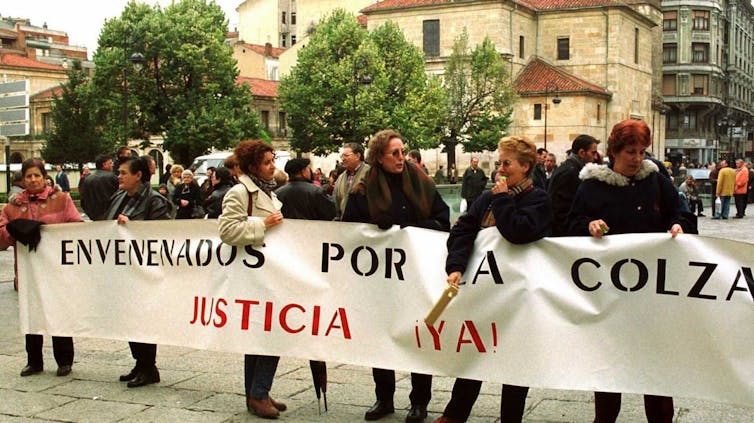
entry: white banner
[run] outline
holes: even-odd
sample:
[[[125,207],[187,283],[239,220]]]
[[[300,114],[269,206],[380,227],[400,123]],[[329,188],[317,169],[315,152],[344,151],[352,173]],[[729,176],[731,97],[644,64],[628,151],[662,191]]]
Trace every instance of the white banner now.
[[[221,244],[215,220],[185,220],[129,223],[101,222],[43,226],[42,240],[36,253],[19,247],[21,324],[23,332],[139,341],[205,349],[297,357],[546,388],[643,393],[701,398],[754,406],[754,286],[750,244],[689,235],[639,234],[590,238],[551,238],[523,246],[507,244],[493,227],[480,232],[460,292],[432,328],[422,320],[446,286],[444,269],[446,233],[414,228],[383,230],[364,224],[288,220],[267,232],[266,245],[258,250]]]

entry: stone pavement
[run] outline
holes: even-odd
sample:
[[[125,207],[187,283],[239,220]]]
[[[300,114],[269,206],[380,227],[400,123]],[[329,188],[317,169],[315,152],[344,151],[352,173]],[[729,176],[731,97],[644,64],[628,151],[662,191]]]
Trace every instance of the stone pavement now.
[[[17,294],[13,289],[13,252],[9,250],[0,254],[0,422],[232,422],[261,421],[245,411],[243,392],[242,356],[234,354],[159,345],[158,360],[162,383],[130,390],[117,380],[118,375],[128,372],[133,364],[127,342],[98,339],[76,338],[74,371],[67,377],[56,377],[50,339],[46,337],[44,355],[47,366],[43,374],[22,378],[18,374],[25,363],[24,338],[19,332]],[[373,403],[373,385],[369,368],[330,363],[328,371],[328,412],[319,415],[307,360],[282,358],[273,389],[274,398],[288,403],[289,410],[283,413],[280,420],[288,422],[361,422],[366,408]],[[524,422],[590,422],[593,416],[592,392],[532,389],[528,397]],[[675,398],[677,423],[731,422],[754,423],[754,409],[692,399]],[[707,217],[699,220],[701,235],[751,242],[754,231],[754,215],[741,219],[715,221]],[[469,422],[495,422],[499,412],[500,384],[485,383]],[[406,413],[410,383],[408,374],[398,372],[395,415],[380,421],[402,423]],[[440,414],[449,397],[453,379],[435,376],[429,422]],[[641,395],[625,395],[619,422],[645,422]]]

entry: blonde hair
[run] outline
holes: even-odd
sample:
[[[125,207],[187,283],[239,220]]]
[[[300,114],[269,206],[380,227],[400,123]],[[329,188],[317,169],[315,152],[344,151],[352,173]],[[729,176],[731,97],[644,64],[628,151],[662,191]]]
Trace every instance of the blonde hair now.
[[[507,151],[515,153],[517,161],[522,165],[529,163],[529,168],[526,175],[528,178],[533,171],[536,164],[537,154],[537,148],[534,143],[525,137],[517,136],[509,136],[501,139],[498,144],[498,151]]]

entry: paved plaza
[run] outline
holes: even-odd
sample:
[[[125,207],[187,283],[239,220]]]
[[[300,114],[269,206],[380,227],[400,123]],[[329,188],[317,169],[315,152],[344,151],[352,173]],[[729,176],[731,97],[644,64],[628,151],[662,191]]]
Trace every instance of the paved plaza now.
[[[157,357],[162,383],[132,390],[117,380],[119,375],[129,371],[133,363],[127,343],[122,341],[76,338],[74,371],[67,377],[56,377],[49,337],[45,339],[45,373],[22,378],[18,374],[25,363],[24,337],[19,333],[17,293],[13,289],[13,252],[0,252],[0,422],[232,422],[261,421],[247,412],[244,405],[242,363],[242,355],[159,345]],[[374,399],[371,369],[362,367],[330,363],[328,370],[328,412],[319,414],[308,363],[304,360],[282,358],[272,391],[276,399],[286,402],[290,409],[281,415],[281,422],[360,422]],[[528,399],[524,422],[590,422],[593,416],[592,392],[531,389]],[[754,409],[692,399],[675,398],[676,423],[736,422],[745,423],[754,422]],[[754,231],[754,215],[745,218],[722,221],[699,218],[700,235],[752,242]],[[499,412],[500,384],[485,383],[470,422],[495,422]],[[435,376],[428,423],[438,416],[448,401],[453,379]],[[387,422],[402,422],[407,411],[410,382],[408,374],[398,373],[398,386],[395,398],[397,410],[394,416],[380,420]],[[642,396],[625,394],[619,422],[644,422]]]

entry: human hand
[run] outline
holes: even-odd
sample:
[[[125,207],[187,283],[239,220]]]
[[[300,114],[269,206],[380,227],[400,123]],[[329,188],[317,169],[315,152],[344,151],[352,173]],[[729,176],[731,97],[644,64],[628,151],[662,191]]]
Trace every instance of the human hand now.
[[[265,228],[270,228],[279,224],[283,222],[283,216],[281,212],[277,211],[267,216],[264,220]]]
[[[507,184],[507,180],[505,176],[501,175],[500,175],[496,180],[495,184],[491,190],[493,194],[506,193],[510,190]]]
[[[459,284],[462,274],[458,271],[454,271],[449,274],[447,278],[447,283],[451,286],[458,288]]]
[[[181,199],[180,201],[181,207],[187,207],[189,203],[189,201],[184,199]]]
[[[672,238],[674,238],[679,234],[683,233],[683,231],[682,227],[678,224],[674,224],[668,232],[671,234]]]
[[[121,214],[119,214],[117,218],[117,223],[120,224],[125,224],[130,221],[129,217],[125,215]]]
[[[588,227],[590,235],[596,238],[602,238],[606,234],[607,234],[610,228],[602,219],[598,219],[590,222],[589,223]]]

